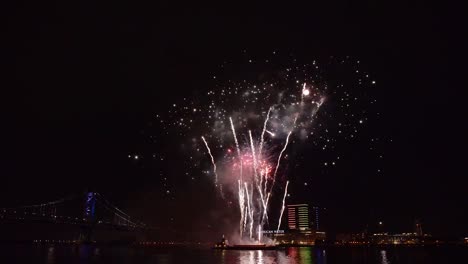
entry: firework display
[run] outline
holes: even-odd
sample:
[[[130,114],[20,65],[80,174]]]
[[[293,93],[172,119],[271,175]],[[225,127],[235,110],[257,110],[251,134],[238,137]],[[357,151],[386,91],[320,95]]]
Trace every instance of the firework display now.
[[[190,139],[191,149],[189,157],[191,170],[202,170],[211,179],[217,191],[225,202],[237,204],[239,217],[237,230],[241,240],[262,242],[262,232],[266,226],[279,230],[291,179],[288,175],[287,165],[292,154],[289,150],[292,144],[303,142],[322,150],[333,149],[335,144],[342,139],[350,140],[357,135],[360,126],[367,122],[367,108],[360,112],[350,111],[352,103],[366,101],[369,106],[376,102],[365,89],[375,85],[375,81],[371,79],[368,74],[359,70],[359,62],[348,59],[332,62],[337,65],[343,65],[352,70],[353,78],[342,82],[334,80],[315,61],[301,64],[294,60],[289,63],[276,63],[271,58],[260,62],[247,59],[245,69],[236,73],[227,62],[222,65],[218,75],[212,75],[213,87],[201,95],[183,99],[183,103],[174,103],[170,112],[156,117],[165,131],[174,131],[182,138]],[[282,197],[282,205],[279,211],[271,214],[270,209],[273,196]],[[363,87],[361,93],[351,93],[345,86],[350,83]],[[335,166],[340,157],[326,163],[322,166]],[[334,124],[325,126],[323,120]],[[207,159],[212,164],[206,168]],[[279,213],[279,219],[271,219]],[[326,108],[329,103],[333,108]]]

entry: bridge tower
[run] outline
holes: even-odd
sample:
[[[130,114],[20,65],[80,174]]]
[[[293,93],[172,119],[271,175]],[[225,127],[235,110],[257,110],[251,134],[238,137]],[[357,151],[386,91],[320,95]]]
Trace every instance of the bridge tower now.
[[[88,222],[92,222],[95,220],[95,216],[96,198],[96,194],[93,192],[86,192],[85,202],[84,213],[84,217]]]
[[[96,193],[87,191],[86,193],[85,191],[84,206],[84,213],[83,218],[86,222],[81,228],[80,240],[85,243],[88,243],[92,241],[92,237],[93,229],[95,224],[96,202]]]

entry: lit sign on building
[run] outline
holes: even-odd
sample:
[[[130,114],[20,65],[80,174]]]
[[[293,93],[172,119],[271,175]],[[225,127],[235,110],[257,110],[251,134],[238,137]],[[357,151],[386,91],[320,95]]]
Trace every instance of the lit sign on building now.
[[[265,234],[283,234],[286,232],[283,230],[277,230],[279,231],[273,230],[263,230],[262,233]]]

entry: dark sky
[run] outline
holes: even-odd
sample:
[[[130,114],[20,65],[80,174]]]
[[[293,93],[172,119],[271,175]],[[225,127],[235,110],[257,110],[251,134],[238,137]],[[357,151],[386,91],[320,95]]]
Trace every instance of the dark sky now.
[[[461,71],[461,60],[455,56],[462,44],[453,37],[461,34],[458,30],[460,19],[443,6],[431,6],[421,3],[353,3],[349,1],[303,5],[286,4],[206,5],[199,4],[148,4],[84,1],[58,2],[17,3],[8,8],[6,30],[2,39],[1,60],[6,69],[2,79],[0,147],[1,182],[0,207],[47,201],[92,187],[125,208],[142,207],[136,213],[158,225],[163,225],[166,207],[153,192],[160,183],[148,168],[128,162],[127,155],[143,144],[145,128],[155,112],[163,112],[171,100],[176,100],[181,94],[203,89],[214,67],[227,58],[233,58],[244,48],[253,54],[271,50],[290,51],[305,57],[353,56],[361,60],[378,81],[384,117],[378,126],[393,143],[385,145],[385,175],[377,179],[365,174],[359,177],[368,187],[358,189],[339,187],[341,192],[334,192],[326,188],[339,188],[330,184],[320,191],[322,204],[328,205],[333,212],[333,228],[339,231],[360,231],[368,221],[383,219],[396,231],[410,231],[414,219],[421,218],[431,233],[466,235],[468,219],[464,161],[467,130],[461,91],[463,83],[455,78]],[[346,186],[346,174],[342,176],[336,185]],[[170,206],[187,206],[180,202],[172,202]],[[329,192],[340,193],[332,198],[325,196]],[[187,195],[196,195],[196,191],[191,190]]]

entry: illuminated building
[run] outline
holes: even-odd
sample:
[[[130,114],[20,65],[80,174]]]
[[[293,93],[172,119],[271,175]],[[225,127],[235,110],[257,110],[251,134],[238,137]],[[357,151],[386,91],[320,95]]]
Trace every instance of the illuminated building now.
[[[319,212],[320,207],[313,207],[312,210],[313,208],[312,214],[313,226],[315,229],[316,230],[320,230]]]
[[[288,210],[288,228],[291,230],[298,230],[303,231],[310,230],[309,213],[309,208],[307,204],[298,204],[294,205],[289,205],[287,206]]]
[[[287,206],[287,227],[286,231],[277,232],[275,231],[264,231],[264,234],[274,238],[279,244],[286,245],[315,245],[318,241],[322,242],[325,241],[326,233],[318,231],[319,225],[319,214],[318,216],[319,207],[314,207],[310,208],[308,204],[293,204]]]
[[[422,236],[420,236],[416,233],[412,233],[390,234],[386,232],[384,233],[376,233],[369,235],[365,233],[349,234],[337,234],[335,243],[341,245],[366,245],[370,244],[375,245],[409,245],[432,244],[437,244],[441,241],[434,239],[431,235],[425,234]]]

